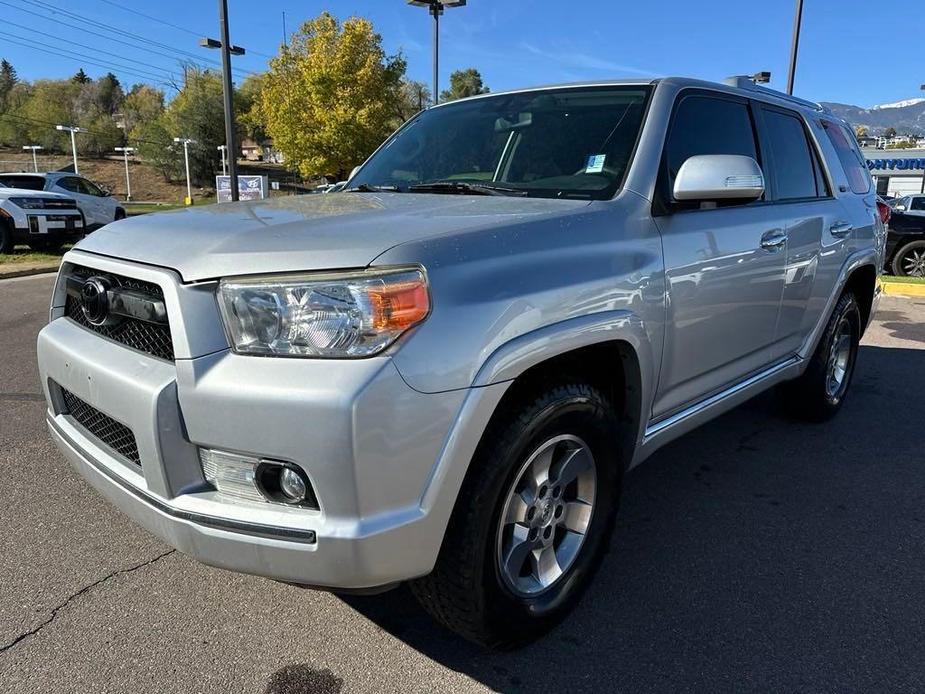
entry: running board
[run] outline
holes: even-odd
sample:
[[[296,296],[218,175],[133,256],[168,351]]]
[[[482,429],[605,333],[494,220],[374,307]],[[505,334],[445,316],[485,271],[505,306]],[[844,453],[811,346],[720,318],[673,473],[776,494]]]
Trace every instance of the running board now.
[[[691,418],[701,414],[750,389],[765,381],[770,380],[784,371],[796,365],[802,361],[799,356],[793,356],[728,388],[692,405],[677,413],[659,421],[648,425],[645,431],[643,443],[646,443],[663,432]]]

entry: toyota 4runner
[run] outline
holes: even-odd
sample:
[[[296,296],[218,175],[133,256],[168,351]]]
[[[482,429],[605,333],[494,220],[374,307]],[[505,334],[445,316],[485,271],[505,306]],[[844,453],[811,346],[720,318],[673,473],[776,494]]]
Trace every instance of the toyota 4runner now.
[[[847,125],[819,106],[739,80],[719,84],[675,78],[641,82],[606,82],[484,95],[429,108],[408,121],[359,168],[341,193],[212,206],[131,219],[106,226],[65,255],[37,351],[51,435],[78,472],[111,501],[166,542],[208,564],[294,583],[345,591],[378,591],[406,581],[431,615],[466,637],[488,645],[513,645],[538,636],[566,614],[586,588],[610,543],[623,475],[667,442],[773,385],[794,414],[819,422],[837,413],[849,389],[862,335],[876,308],[885,234],[865,164]]]

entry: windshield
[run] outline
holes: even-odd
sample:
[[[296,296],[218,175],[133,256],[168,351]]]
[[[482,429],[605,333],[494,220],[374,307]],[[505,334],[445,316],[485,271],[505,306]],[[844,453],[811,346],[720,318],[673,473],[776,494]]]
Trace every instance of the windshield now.
[[[554,89],[476,98],[424,111],[398,131],[350,181],[350,189],[367,190],[381,188],[405,191],[414,185],[416,192],[476,193],[490,187],[519,195],[589,199],[609,199],[621,184],[631,158],[641,126],[650,89],[644,85]],[[437,181],[473,185],[426,186]]]

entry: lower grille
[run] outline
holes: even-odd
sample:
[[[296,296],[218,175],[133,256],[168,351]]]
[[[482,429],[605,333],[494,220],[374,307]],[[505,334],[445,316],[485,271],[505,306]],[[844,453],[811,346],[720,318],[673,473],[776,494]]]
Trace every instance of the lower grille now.
[[[135,437],[131,429],[106,415],[62,387],[61,393],[69,415],[88,432],[107,446],[137,466],[141,464]]]

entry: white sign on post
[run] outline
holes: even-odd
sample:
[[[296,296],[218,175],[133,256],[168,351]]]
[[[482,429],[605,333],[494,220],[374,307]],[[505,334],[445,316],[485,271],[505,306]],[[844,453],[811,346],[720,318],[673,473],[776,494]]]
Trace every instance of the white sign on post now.
[[[257,200],[266,198],[268,194],[268,176],[254,175],[238,175],[238,182],[239,200]],[[217,200],[219,203],[231,201],[231,193],[230,176],[224,175],[216,175],[216,184]]]

